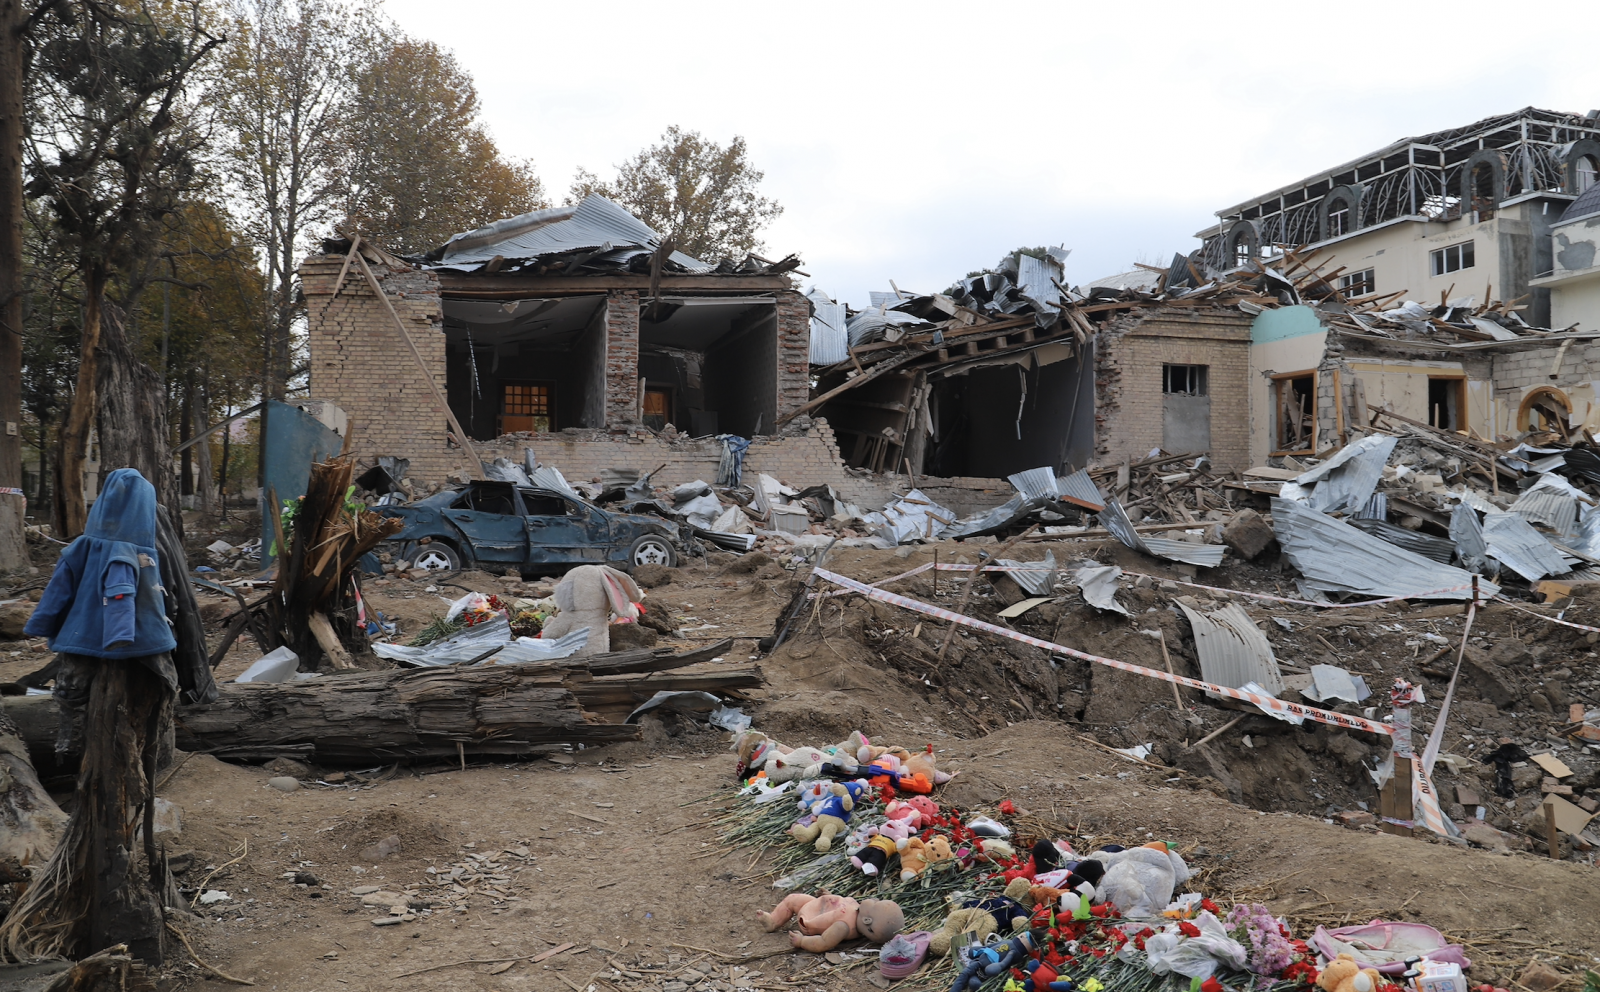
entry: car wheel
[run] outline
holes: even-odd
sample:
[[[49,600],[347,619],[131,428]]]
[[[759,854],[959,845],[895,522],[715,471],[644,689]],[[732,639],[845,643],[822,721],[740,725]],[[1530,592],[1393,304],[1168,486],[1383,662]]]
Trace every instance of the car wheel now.
[[[438,541],[416,546],[412,550],[411,564],[413,568],[420,568],[432,571],[458,571],[462,567],[459,555],[453,547]]]
[[[636,540],[630,548],[628,560],[631,566],[655,565],[673,568],[676,564],[676,551],[665,538],[647,535]]]

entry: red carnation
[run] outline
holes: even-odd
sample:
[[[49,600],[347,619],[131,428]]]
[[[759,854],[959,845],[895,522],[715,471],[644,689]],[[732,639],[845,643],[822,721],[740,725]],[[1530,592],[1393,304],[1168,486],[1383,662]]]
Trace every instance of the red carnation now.
[[[1220,915],[1221,911],[1218,905],[1208,898],[1202,898],[1200,905],[1203,910],[1211,912],[1214,915]]]
[[[1201,936],[1201,930],[1195,925],[1187,921],[1183,921],[1179,923],[1179,931],[1184,935],[1191,938],[1195,938]]]
[[[1224,986],[1213,977],[1209,977],[1201,984],[1201,992],[1226,992]]]
[[[1016,814],[1016,808],[1012,802],[1008,799],[1001,802],[999,806],[999,812],[1008,816]]]

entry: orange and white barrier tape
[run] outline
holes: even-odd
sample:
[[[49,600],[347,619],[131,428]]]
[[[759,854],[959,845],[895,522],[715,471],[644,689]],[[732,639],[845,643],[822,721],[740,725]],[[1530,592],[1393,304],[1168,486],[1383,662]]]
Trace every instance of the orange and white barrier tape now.
[[[1381,722],[1287,702],[1274,697],[1202,681],[1084,652],[1028,635],[1015,630],[986,622],[868,585],[824,569],[815,569],[814,573],[817,577],[853,592],[906,609],[1035,646],[1056,653],[1192,688],[1211,692],[1253,704],[1286,716],[1310,719],[1327,724],[1389,736],[1393,728]]]
[[[909,610],[1035,646],[1056,653],[1159,680],[1214,693],[1256,705],[1273,713],[1313,720],[1335,726],[1397,738],[1396,728],[1386,723],[1287,702],[1271,696],[1206,682],[1076,650],[887,591],[818,567],[813,574],[848,591]],[[1411,760],[1414,807],[1420,812],[1423,827],[1445,836],[1448,830],[1430,777],[1423,768],[1421,757],[1410,748],[1409,715],[1407,711],[1395,754]]]
[[[1588,632],[1600,633],[1600,627],[1591,626],[1577,623],[1560,618],[1543,615],[1519,605],[1505,596],[1497,596],[1496,601],[1522,613],[1549,622]]]

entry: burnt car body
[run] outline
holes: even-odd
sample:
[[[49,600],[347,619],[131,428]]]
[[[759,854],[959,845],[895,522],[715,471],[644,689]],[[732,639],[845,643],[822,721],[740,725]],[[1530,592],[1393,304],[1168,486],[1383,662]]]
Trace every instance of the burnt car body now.
[[[677,525],[657,517],[606,511],[567,493],[495,481],[477,481],[457,489],[446,490],[409,505],[373,507],[375,513],[405,521],[405,527],[391,539],[401,545],[401,557],[415,566],[439,571],[474,567],[517,568],[524,576],[559,573],[581,564],[607,564],[626,569],[645,564],[676,565]]]

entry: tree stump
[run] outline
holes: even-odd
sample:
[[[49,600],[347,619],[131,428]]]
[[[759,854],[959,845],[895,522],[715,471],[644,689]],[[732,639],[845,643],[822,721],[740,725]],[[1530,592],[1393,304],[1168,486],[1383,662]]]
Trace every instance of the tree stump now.
[[[136,660],[100,661],[90,693],[85,723],[87,729],[76,794],[76,808],[51,859],[0,927],[0,948],[16,960],[44,957],[83,957],[113,945],[126,944],[130,954],[150,964],[160,964],[166,951],[162,894],[167,886],[149,822],[153,809],[151,788],[164,717],[170,718],[171,694],[165,681]],[[134,831],[144,822],[146,871],[141,872]]]

